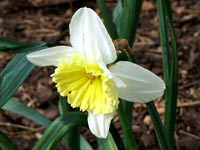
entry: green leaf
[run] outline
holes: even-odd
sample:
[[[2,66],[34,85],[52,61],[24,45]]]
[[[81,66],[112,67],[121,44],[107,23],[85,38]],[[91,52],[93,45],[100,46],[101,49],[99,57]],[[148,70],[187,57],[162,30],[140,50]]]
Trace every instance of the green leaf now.
[[[47,129],[44,133],[42,137],[36,144],[33,149],[34,150],[52,149],[55,145],[58,141],[59,142],[64,135],[72,129],[70,128],[80,125],[87,125],[87,117],[85,114],[77,112],[71,112],[69,113],[68,113],[59,117],[55,120],[52,123]]]
[[[2,108],[4,109],[12,112],[22,116],[35,122],[45,127],[48,127],[50,125],[51,121],[52,120],[50,120],[35,110],[29,107],[28,107],[24,104],[17,101],[13,99],[10,99]]]
[[[113,11],[113,22],[115,23],[117,30],[118,34],[119,32],[121,22],[122,14],[123,9],[121,0],[118,0],[118,2],[116,6]]]
[[[158,15],[159,21],[160,35],[162,50],[163,69],[164,73],[164,77],[167,89],[166,90],[166,94],[170,93],[168,91],[170,84],[169,86],[170,82],[170,76],[169,78],[170,70],[170,56],[169,43],[167,29],[166,20],[163,7],[162,4],[163,3],[159,0],[157,0]]]
[[[102,139],[98,138],[97,137],[98,147],[99,145],[98,150],[118,150],[118,149],[115,143],[111,134],[109,132],[108,135],[106,139]]]
[[[3,49],[12,48],[16,48],[24,45],[24,43],[22,43],[13,39],[2,37],[0,37],[0,51]]]
[[[10,99],[2,108],[4,109],[12,112],[22,116],[35,122],[45,127],[48,127],[51,123],[52,121],[41,114],[35,110],[29,107],[28,107],[22,103],[19,102],[13,99]],[[91,150],[93,149],[91,147],[84,137],[80,135],[80,146],[81,150],[86,150],[84,149]],[[66,136],[64,139],[65,143],[67,140]]]
[[[18,88],[28,76],[35,66],[28,61],[26,57],[27,53],[22,53],[20,54],[16,54],[16,56],[11,60],[0,74],[0,108],[9,100]],[[36,42],[35,44],[31,44],[31,48],[30,46],[26,47],[23,47],[23,49],[28,49],[28,51],[33,51],[38,50],[44,48],[46,48],[47,47],[43,45],[45,44],[40,42],[38,43]]]
[[[89,143],[88,143],[84,137],[80,135],[80,150],[93,150],[93,149]]]
[[[155,132],[160,146],[161,150],[171,150],[171,148],[167,139],[167,137],[165,131],[165,130],[161,121],[159,115],[155,106],[153,102],[150,102],[146,103],[147,108],[152,120],[154,127]]]
[[[9,46],[11,47],[7,46],[9,47],[0,48],[0,51],[10,53],[21,53],[33,51],[32,47],[33,48],[34,47],[38,47],[40,44],[40,46],[44,46],[48,44],[47,43],[40,41],[36,42],[26,44],[22,44],[18,46],[15,47],[15,45]]]
[[[17,150],[18,149],[16,145],[14,144],[13,143],[7,136],[0,131],[0,150]]]
[[[111,13],[108,8],[104,0],[97,0],[97,3],[101,11],[102,16],[104,21],[105,26],[108,31],[108,32],[113,40],[118,38],[118,36],[115,24],[114,25],[113,20],[111,14]]]
[[[130,46],[132,47],[135,38],[138,22],[141,10],[143,0],[125,0],[123,6],[123,10],[122,15],[120,28],[119,32],[119,36],[120,38],[124,38],[128,40]]]
[[[170,34],[171,38],[171,50],[170,52],[163,43],[162,46],[163,50],[167,49],[168,51],[163,53],[168,53],[169,56],[165,55],[163,55],[163,64],[167,67],[168,67],[168,70],[163,69],[164,73],[164,77],[166,82],[167,87],[166,85],[165,104],[165,120],[164,122],[167,135],[169,141],[171,146],[173,147],[174,143],[174,135],[176,120],[176,113],[178,86],[178,54],[176,42],[175,32],[173,24],[173,19],[171,7],[171,2],[170,0],[162,1],[157,1],[158,8],[159,6],[158,13],[160,16],[159,21],[160,19],[160,30],[164,28],[169,27]],[[164,22],[170,24],[168,26],[161,23],[163,22],[161,17],[166,18],[168,20]],[[166,38],[165,41],[167,42],[167,35],[166,33],[164,38]],[[171,66],[167,66],[168,65],[169,65]]]

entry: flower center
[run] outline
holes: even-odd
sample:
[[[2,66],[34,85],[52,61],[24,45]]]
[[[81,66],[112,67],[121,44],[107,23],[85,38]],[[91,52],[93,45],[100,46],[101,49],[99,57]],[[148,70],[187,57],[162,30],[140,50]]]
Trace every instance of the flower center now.
[[[86,111],[92,112],[95,114],[106,114],[114,112],[117,108],[119,102],[115,84],[113,80],[109,78],[109,77],[98,64],[86,62],[80,57],[75,56],[69,61],[61,61],[59,65],[55,70],[54,74],[52,74],[52,78],[53,82],[55,82],[59,93],[63,96],[67,96],[68,97],[68,101],[71,105],[74,108],[78,107],[83,111],[88,110]]]

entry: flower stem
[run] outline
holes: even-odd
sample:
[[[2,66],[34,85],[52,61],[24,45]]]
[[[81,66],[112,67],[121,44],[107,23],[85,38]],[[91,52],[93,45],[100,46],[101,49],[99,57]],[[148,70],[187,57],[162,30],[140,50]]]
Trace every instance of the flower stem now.
[[[68,133],[67,136],[67,142],[69,150],[79,150],[80,148],[80,135],[78,127],[72,127]],[[60,96],[59,99],[59,110],[61,115],[63,115],[67,113],[68,112],[73,111],[73,107],[72,109],[71,107],[68,103],[67,101],[67,97],[64,97]]]
[[[125,150],[126,149],[122,140],[121,139],[119,134],[118,133],[116,128],[112,122],[110,128],[110,133],[111,133],[114,140],[118,148],[118,149],[123,150]]]
[[[126,102],[128,101],[121,100],[119,106],[118,110],[118,114],[122,128],[124,135],[124,140],[126,147],[126,149],[131,150],[136,150],[138,149],[137,146],[132,130],[132,118],[133,104],[130,102]]]

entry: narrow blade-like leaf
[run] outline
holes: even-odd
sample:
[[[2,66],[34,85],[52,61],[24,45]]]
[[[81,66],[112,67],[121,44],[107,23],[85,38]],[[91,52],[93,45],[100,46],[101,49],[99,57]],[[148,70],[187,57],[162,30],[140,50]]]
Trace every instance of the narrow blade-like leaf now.
[[[59,117],[55,120],[52,123],[47,129],[44,133],[42,137],[36,144],[33,149],[33,150],[46,149],[52,149],[55,145],[58,141],[59,142],[64,135],[71,130],[72,127],[80,125],[87,125],[87,117],[85,114],[77,112],[70,112],[70,113],[63,115]]]
[[[32,51],[32,47],[38,47],[40,44],[40,46],[44,45],[43,46],[47,45],[47,43],[41,41],[29,43],[23,43],[13,39],[8,38],[0,37],[0,51],[10,53],[20,53]]]
[[[23,82],[33,69],[35,66],[28,61],[26,57],[27,53],[23,53],[19,54],[15,54],[17,55],[11,60],[0,74],[0,108],[9,100],[18,88]],[[33,45],[30,47],[23,47],[24,49],[28,49],[28,51],[33,51],[38,50],[42,48],[45,48],[44,43],[35,43],[33,47]]]
[[[47,128],[51,123],[52,121],[41,114],[35,110],[29,107],[28,107],[24,104],[17,101],[13,99],[10,99],[2,108],[4,109],[12,112],[22,116],[35,122]],[[92,150],[92,147],[90,145],[82,135],[80,135],[80,149],[83,150],[87,149],[88,150]],[[67,137],[66,136],[63,140],[66,142],[67,141]]]
[[[101,11],[101,12],[104,22],[105,25],[107,30],[108,30],[108,32],[113,40],[116,39],[117,39],[118,36],[115,24],[114,25],[111,13],[108,8],[104,0],[97,0],[97,3]]]
[[[123,9],[121,0],[118,0],[118,2],[116,6],[113,11],[113,22],[115,23],[117,30],[118,34],[119,32],[121,22],[122,14]]]
[[[170,83],[168,87],[167,88],[167,92],[165,96],[166,101],[165,102],[165,119],[164,124],[165,122],[165,127],[168,138],[169,141],[173,148],[174,142],[174,135],[176,120],[176,113],[178,86],[178,54],[176,42],[175,32],[173,24],[173,19],[171,5],[171,1],[169,0],[165,0],[167,1],[158,1],[157,4],[160,8],[158,11],[159,14],[161,10],[162,11],[163,11],[165,16],[167,19],[169,26],[168,30],[169,28],[171,39],[171,47],[172,45],[171,52],[171,57],[169,61],[171,62],[170,66],[169,75],[169,80],[168,82]]]
[[[16,48],[24,45],[24,43],[22,43],[16,40],[8,38],[2,37],[0,37],[0,51],[4,49],[12,48]]]
[[[7,136],[0,131],[0,150],[17,150],[18,149],[16,145],[14,144],[13,143]]]
[[[159,143],[161,150],[171,150],[171,148],[167,139],[167,138],[164,127],[162,123],[156,108],[154,104],[154,102],[148,102],[146,105],[152,121],[154,126],[155,134],[156,132],[157,139]]]
[[[2,108],[4,109],[12,112],[22,116],[35,122],[45,127],[48,127],[50,125],[51,121],[51,120],[40,114],[40,113],[33,109],[29,107],[28,107],[24,104],[17,101],[13,99],[10,99]]]
[[[143,0],[125,0],[123,6],[123,10],[122,15],[120,28],[119,32],[119,36],[120,38],[124,38],[128,40],[130,46],[132,47],[135,37],[138,24],[139,16],[140,16],[141,8]]]

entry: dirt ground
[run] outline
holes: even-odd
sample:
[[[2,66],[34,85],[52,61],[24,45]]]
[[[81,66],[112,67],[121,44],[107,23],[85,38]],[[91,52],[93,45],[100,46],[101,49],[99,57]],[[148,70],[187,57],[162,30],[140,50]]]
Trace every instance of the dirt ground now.
[[[200,1],[194,0],[189,1],[179,0],[174,0],[172,4],[176,34],[177,38],[179,62],[179,85],[176,130],[175,138],[177,150],[200,150],[200,73],[200,63],[199,59],[200,55]],[[89,0],[59,0],[55,1],[47,0],[21,0],[17,1],[9,0],[0,0],[0,36],[13,38],[24,42],[28,42],[41,40],[49,43],[69,45],[69,36],[68,27],[71,17],[76,10],[80,7],[86,6],[92,8],[99,13],[100,11],[96,5],[95,1]],[[156,14],[156,6],[154,1],[150,1],[144,0],[142,12],[137,32],[136,40],[133,47],[135,53],[139,64],[152,71],[158,75],[162,76],[161,50],[158,27],[158,18]],[[37,67],[19,89],[14,96],[18,100],[37,110],[49,118],[54,119],[58,114],[57,103],[58,105],[58,95],[49,75],[53,73],[53,68],[49,67],[41,68]],[[31,121],[7,111],[0,110],[0,130],[8,135],[18,146],[22,150],[30,150],[33,145],[41,136],[44,128]],[[146,108],[144,104],[135,104],[133,116],[133,130],[140,150],[144,149],[149,150],[159,150],[158,143],[156,139],[151,121]],[[0,53],[0,72],[14,55],[4,53]],[[94,147],[96,143],[94,136],[92,136],[88,130],[82,128],[82,133]],[[164,104],[163,97],[155,102],[161,117],[163,120],[164,108]],[[116,3],[116,0],[106,0],[111,10],[112,10]],[[117,116],[114,121],[120,134],[122,133]],[[66,149],[63,143],[59,143],[55,149]]]

